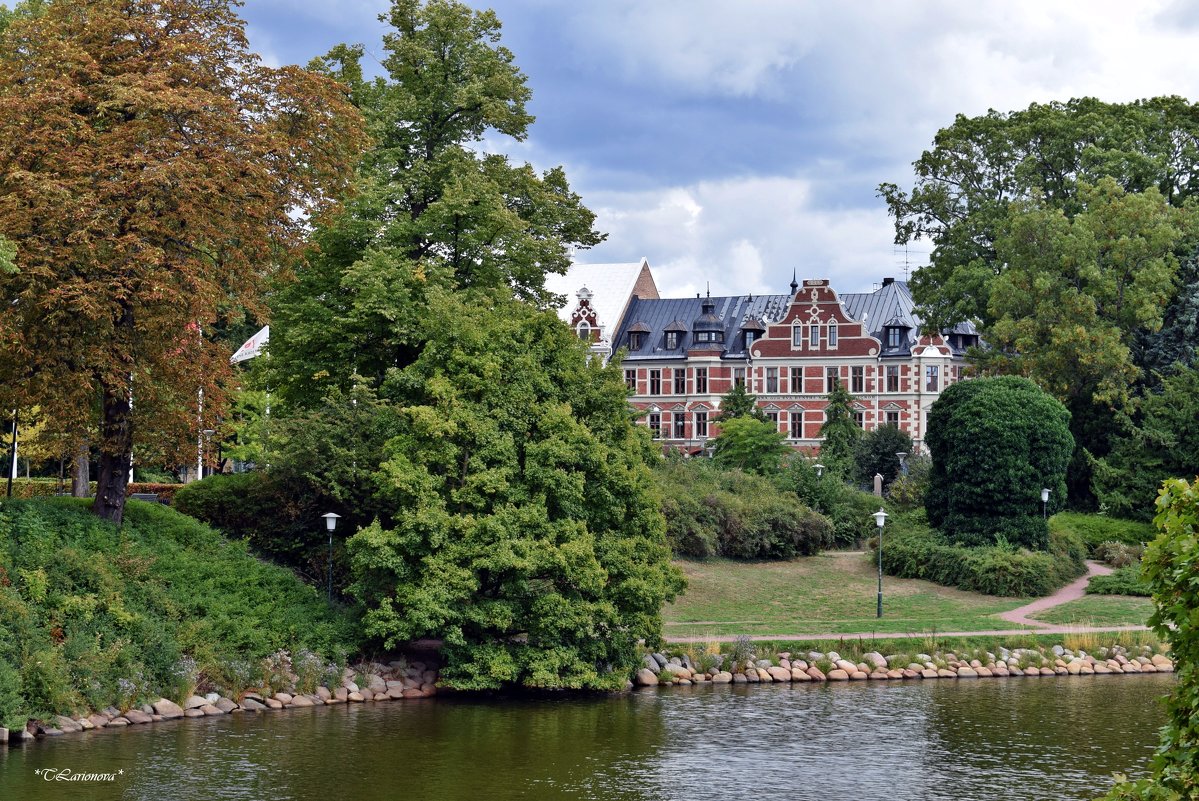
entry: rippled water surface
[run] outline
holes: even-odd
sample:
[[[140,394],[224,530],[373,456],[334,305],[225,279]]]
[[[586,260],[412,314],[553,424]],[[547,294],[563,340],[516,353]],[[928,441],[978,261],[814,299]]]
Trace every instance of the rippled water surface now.
[[[698,687],[597,698],[508,699],[501,701],[447,699],[330,707],[159,724],[61,738],[0,752],[0,799],[250,799],[351,799],[358,801],[461,799],[654,799],[658,801],[751,798],[923,801],[984,799],[1088,799],[1106,789],[1113,772],[1141,773],[1155,746],[1165,717],[1159,699],[1172,688],[1171,676],[800,685]],[[123,773],[111,782],[72,783],[43,781],[38,769]]]

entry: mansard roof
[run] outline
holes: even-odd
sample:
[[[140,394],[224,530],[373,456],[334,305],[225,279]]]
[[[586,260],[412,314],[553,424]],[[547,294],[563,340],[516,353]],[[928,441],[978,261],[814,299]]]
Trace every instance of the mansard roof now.
[[[882,356],[907,356],[920,333],[924,323],[916,312],[914,302],[907,282],[886,279],[880,289],[867,293],[846,293],[839,296],[849,317],[864,321],[866,330],[883,344]],[[888,327],[907,328],[907,342],[901,342],[900,348],[888,348],[886,333]],[[957,334],[977,337],[978,333],[972,323],[964,322],[943,333],[948,335]],[[951,338],[948,344],[957,356],[966,350],[957,346],[958,338]]]
[[[706,316],[712,329],[723,331],[724,343],[712,346],[722,349],[722,358],[745,359],[744,340],[739,334],[742,326],[749,320],[779,320],[785,314],[791,299],[790,295],[748,295],[727,297],[668,299],[653,299],[633,298],[613,342],[613,348],[629,348],[628,333],[638,324],[644,324],[650,334],[638,349],[630,351],[626,359],[679,359],[679,350],[667,350],[663,348],[663,335],[673,323],[682,323],[688,332],[681,345],[684,349],[694,346],[690,332],[696,330],[696,323]],[[713,308],[711,315],[704,315],[703,305],[710,303]],[[699,330],[709,330],[701,324]]]

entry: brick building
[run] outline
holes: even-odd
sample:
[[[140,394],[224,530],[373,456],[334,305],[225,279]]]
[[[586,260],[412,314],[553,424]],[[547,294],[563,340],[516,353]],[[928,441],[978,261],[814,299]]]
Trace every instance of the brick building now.
[[[945,387],[961,378],[966,348],[978,343],[978,333],[968,323],[930,336],[923,333],[906,283],[887,278],[875,292],[838,295],[827,280],[792,281],[790,294],[669,299],[630,296],[614,334],[606,337],[605,352],[627,351],[622,363],[633,406],[645,411],[641,419],[666,446],[697,454],[718,431],[712,420],[718,414],[720,397],[742,381],[793,447],[818,449],[827,395],[836,381],[846,386],[854,397],[854,417],[866,431],[891,422],[908,432],[919,447],[924,435],[928,409]],[[583,291],[567,316],[581,336],[595,337],[581,327],[589,299]]]

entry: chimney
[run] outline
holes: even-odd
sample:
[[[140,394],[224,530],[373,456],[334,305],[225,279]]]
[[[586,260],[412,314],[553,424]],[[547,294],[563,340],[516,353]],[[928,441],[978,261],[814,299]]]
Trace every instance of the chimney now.
[[[883,279],[882,286],[884,288],[894,283],[895,279],[892,277],[887,277]]]

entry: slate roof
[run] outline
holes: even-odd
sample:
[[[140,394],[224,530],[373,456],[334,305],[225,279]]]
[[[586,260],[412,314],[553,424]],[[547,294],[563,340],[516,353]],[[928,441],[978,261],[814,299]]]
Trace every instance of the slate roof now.
[[[629,353],[625,360],[679,359],[685,357],[688,349],[696,345],[694,338],[694,324],[703,314],[703,304],[709,299],[714,307],[713,315],[719,322],[724,335],[724,352],[722,358],[745,359],[744,342],[740,327],[749,319],[776,321],[783,317],[791,300],[791,295],[755,295],[726,297],[670,299],[634,299],[630,304],[615,338],[612,343],[614,348],[628,348],[628,332],[641,324],[650,330],[641,347]],[[668,351],[665,347],[665,333],[669,326],[678,320],[687,326],[687,332],[680,337],[679,346]]]
[[[911,345],[915,343],[923,323],[915,309],[908,283],[903,281],[893,281],[870,293],[846,293],[839,296],[849,317],[856,320],[862,320],[865,314],[866,331],[883,343],[882,356],[909,356]],[[907,341],[901,341],[900,348],[888,348],[884,327],[898,325],[907,327]],[[977,337],[978,333],[972,323],[964,322],[943,333],[950,335],[963,334]],[[958,338],[950,336],[948,341],[955,355],[965,354],[965,348],[957,347]]]

